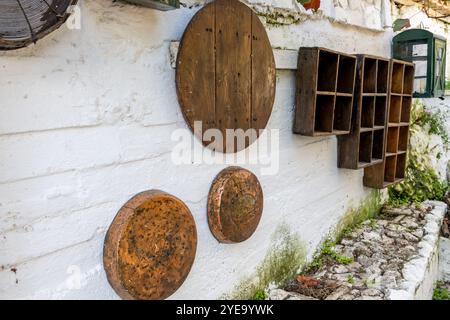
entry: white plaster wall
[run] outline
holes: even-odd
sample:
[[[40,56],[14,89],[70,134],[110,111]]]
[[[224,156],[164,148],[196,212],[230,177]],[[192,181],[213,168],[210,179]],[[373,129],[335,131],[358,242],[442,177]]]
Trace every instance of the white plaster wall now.
[[[205,213],[207,193],[214,176],[225,167],[204,165],[176,166],[171,162],[171,151],[175,143],[169,138],[174,129],[186,127],[176,97],[174,74],[169,62],[169,41],[179,40],[188,22],[198,9],[185,7],[175,11],[161,12],[105,0],[81,0],[82,27],[80,31],[63,28],[29,48],[0,54],[0,298],[113,299],[118,298],[108,284],[102,266],[102,246],[106,230],[120,207],[133,195],[143,190],[157,188],[171,193],[185,201],[194,215],[198,231],[198,248],[195,263],[185,283],[171,298],[190,299],[216,298],[230,291],[243,276],[252,274],[258,263],[263,259],[270,244],[270,237],[280,223],[287,223],[306,245],[309,255],[349,207],[357,204],[371,191],[362,186],[362,171],[341,170],[337,168],[336,138],[307,138],[291,134],[295,93],[295,72],[278,70],[276,100],[268,128],[280,129],[280,170],[277,176],[261,176],[257,167],[249,167],[259,176],[264,190],[265,202],[263,217],[256,233],[250,240],[238,245],[219,245],[209,231]],[[268,33],[273,47],[296,49],[301,46],[322,46],[350,53],[367,53],[389,57],[391,33],[372,30],[366,25],[356,26],[344,25],[337,10],[319,13],[295,24],[281,27],[268,26]],[[323,7],[332,10],[335,2],[324,0]],[[372,21],[384,21],[389,15],[384,14]],[[293,2],[286,1],[294,10],[301,11]],[[380,1],[366,0],[368,4]]]
[[[411,24],[411,28],[415,28],[424,29],[447,39],[447,59],[446,72],[447,78],[449,81],[450,73],[450,32],[449,25],[445,23],[440,20],[433,19],[429,19],[423,11],[416,5],[405,5],[399,7],[395,6],[391,6],[392,10],[391,15],[393,20],[400,18],[406,18],[410,19]]]

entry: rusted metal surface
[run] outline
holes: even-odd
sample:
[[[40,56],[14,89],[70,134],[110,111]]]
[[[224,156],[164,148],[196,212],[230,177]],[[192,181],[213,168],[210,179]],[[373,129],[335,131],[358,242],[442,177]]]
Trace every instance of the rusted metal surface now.
[[[37,41],[58,28],[65,22],[70,14],[68,11],[69,7],[76,4],[78,0],[0,0],[0,50],[11,50],[21,48]]]
[[[197,233],[194,219],[188,208],[182,201],[171,195],[158,190],[151,190],[136,195],[121,208],[111,225],[106,236],[103,255],[104,266],[109,282],[119,296],[124,299],[154,300],[167,298],[177,290],[185,280],[190,270],[195,258],[197,242]]]
[[[224,243],[237,243],[242,242],[250,238],[255,231],[262,215],[263,207],[263,194],[261,186],[256,176],[248,170],[238,167],[231,167],[220,172],[213,182],[208,199],[208,221],[211,231],[218,241]]]
[[[204,145],[218,151],[232,153],[244,149],[254,142],[260,134],[259,130],[265,128],[270,117],[275,97],[276,73],[273,51],[264,27],[258,17],[249,7],[237,0],[217,0],[203,7],[193,18],[185,31],[180,44],[177,60],[176,80],[178,97],[183,114],[189,126]],[[255,133],[238,145],[234,145],[234,137],[227,138],[226,129],[238,130],[256,129]],[[209,129],[218,129],[223,136],[220,142],[203,135]],[[195,122],[202,122],[201,130],[195,130]]]

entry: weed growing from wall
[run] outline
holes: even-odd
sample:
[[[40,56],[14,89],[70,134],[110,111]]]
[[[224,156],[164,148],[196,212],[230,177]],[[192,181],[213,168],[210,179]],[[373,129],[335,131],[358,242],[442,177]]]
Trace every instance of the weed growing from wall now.
[[[267,290],[271,286],[282,287],[300,271],[305,264],[306,258],[306,249],[297,234],[291,232],[290,227],[284,224],[278,227],[272,238],[272,243],[263,261],[257,268],[255,274],[243,279],[235,288],[232,293],[223,296],[222,299],[243,300],[251,299],[258,300],[265,299]]]
[[[440,145],[432,145],[431,140],[431,135],[436,135],[441,138],[445,153],[449,146],[449,136],[446,127],[446,114],[440,111],[436,112],[430,112],[425,110],[424,106],[417,101],[413,105],[411,115],[410,138],[406,173],[404,181],[389,188],[389,205],[395,205],[408,204],[413,202],[418,203],[428,200],[442,200],[445,193],[449,187],[447,182],[441,180],[433,165],[432,157],[438,158],[441,156]]]
[[[346,265],[353,262],[353,257],[348,257],[337,253],[334,249],[335,245],[356,228],[360,226],[364,221],[371,220],[371,221],[379,215],[382,207],[382,200],[380,190],[375,190],[356,208],[351,208],[346,212],[337,225],[334,231],[315,253],[311,262],[303,269],[302,273],[305,274],[313,273],[326,264],[335,262]]]

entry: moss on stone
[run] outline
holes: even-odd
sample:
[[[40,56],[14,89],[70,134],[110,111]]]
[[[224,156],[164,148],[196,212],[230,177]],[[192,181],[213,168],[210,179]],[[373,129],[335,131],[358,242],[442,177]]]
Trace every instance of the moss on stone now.
[[[339,242],[350,232],[356,227],[365,221],[376,218],[379,214],[383,205],[383,201],[380,190],[373,190],[367,198],[363,200],[357,208],[350,208],[343,216],[338,223],[334,231],[334,233],[329,237]]]
[[[261,292],[266,292],[270,285],[278,286],[282,286],[300,272],[306,261],[306,250],[304,245],[297,234],[293,233],[287,225],[281,224],[272,236],[272,242],[266,256],[257,268],[254,274],[243,279],[234,289],[231,293],[222,296],[223,299],[243,300],[250,299],[257,297],[261,297]]]
[[[377,217],[381,210],[383,203],[380,191],[378,190],[373,190],[371,194],[365,199],[361,203],[357,208],[350,208],[342,217],[335,228],[315,253],[311,262],[305,266],[301,273],[307,274],[314,272],[321,268],[325,264],[331,260],[341,264],[349,264],[353,262],[353,257],[347,257],[337,253],[334,249],[335,245],[339,242],[347,235],[364,221],[371,220]]]

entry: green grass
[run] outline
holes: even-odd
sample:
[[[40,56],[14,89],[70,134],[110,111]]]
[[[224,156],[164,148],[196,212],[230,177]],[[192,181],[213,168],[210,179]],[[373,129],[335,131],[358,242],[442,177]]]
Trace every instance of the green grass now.
[[[261,290],[256,291],[252,300],[266,300],[268,298],[268,294],[263,290],[259,289]]]
[[[450,300],[450,293],[448,289],[442,287],[443,284],[438,282],[433,294],[433,300]]]

